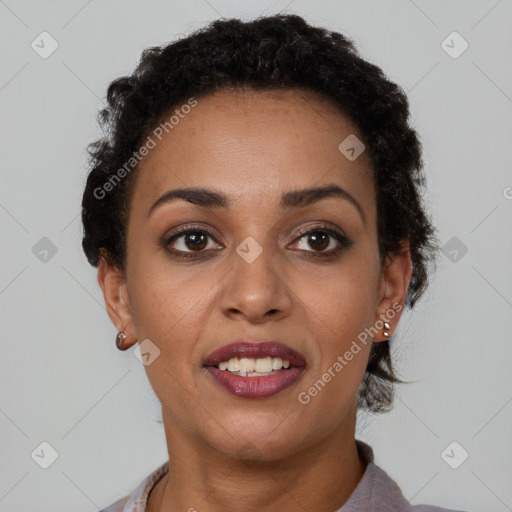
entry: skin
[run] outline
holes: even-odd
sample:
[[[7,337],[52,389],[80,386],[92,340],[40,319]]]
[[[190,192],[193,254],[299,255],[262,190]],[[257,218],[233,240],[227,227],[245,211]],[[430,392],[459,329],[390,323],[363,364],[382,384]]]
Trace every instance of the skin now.
[[[161,479],[149,496],[147,511],[156,512],[185,510],[214,511],[334,511],[346,502],[366,470],[357,453],[355,442],[356,398],[370,352],[370,342],[305,406],[298,401],[299,393],[307,390],[348,350],[354,339],[396,304],[404,305],[412,267],[407,243],[381,267],[378,254],[375,191],[366,152],[351,162],[337,148],[349,134],[359,134],[353,124],[329,103],[313,94],[289,91],[221,92],[198,100],[197,106],[152,149],[139,166],[129,213],[126,274],[102,260],[97,274],[109,315],[117,329],[126,332],[128,347],[138,340],[150,339],[162,353],[144,370],[161,404],[171,471]],[[279,340],[303,354],[308,367],[296,383],[273,397],[257,400],[239,398],[222,389],[202,368],[203,360],[212,350],[242,338]],[[171,257],[159,241],[184,223],[211,231],[199,260]],[[233,201],[230,208],[198,206],[180,199],[161,205],[148,217],[150,206],[168,190],[189,186],[206,187],[225,193]],[[285,191],[336,184],[359,202],[365,220],[351,202],[337,197],[325,198],[306,207],[283,209],[278,204]],[[299,229],[320,228],[324,222],[346,234],[353,243],[333,257],[313,259],[310,255],[340,246],[330,237],[325,246],[311,244]],[[250,235],[264,252],[249,264],[235,250]],[[193,253],[195,245],[182,236],[168,247]],[[372,338],[376,343],[388,338],[380,331]],[[391,335],[401,317],[399,312],[391,322]]]

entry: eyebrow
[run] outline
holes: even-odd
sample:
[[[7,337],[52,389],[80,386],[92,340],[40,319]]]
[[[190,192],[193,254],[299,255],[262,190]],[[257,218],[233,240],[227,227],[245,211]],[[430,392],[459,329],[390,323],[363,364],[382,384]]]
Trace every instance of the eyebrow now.
[[[281,209],[303,208],[326,198],[339,198],[350,202],[358,211],[365,224],[366,222],[365,214],[359,202],[345,190],[335,184],[329,184],[324,186],[288,191],[283,194],[279,205]],[[221,192],[210,189],[199,187],[189,187],[170,190],[163,194],[150,208],[148,212],[148,217],[160,206],[171,202],[180,199],[203,208],[210,208],[219,207],[229,209],[231,202],[227,195]]]

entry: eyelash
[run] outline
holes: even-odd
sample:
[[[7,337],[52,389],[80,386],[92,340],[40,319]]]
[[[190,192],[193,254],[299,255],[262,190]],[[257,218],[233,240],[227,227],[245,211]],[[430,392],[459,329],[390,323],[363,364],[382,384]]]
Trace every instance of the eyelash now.
[[[339,247],[326,252],[308,251],[302,251],[308,253],[308,257],[312,259],[323,258],[332,258],[338,256],[340,250],[348,249],[353,243],[345,234],[331,228],[325,225],[307,229],[299,232],[295,240],[299,240],[307,235],[315,233],[324,233],[330,235],[339,243]],[[162,238],[161,245],[172,257],[190,259],[199,259],[204,257],[204,253],[210,251],[200,251],[196,252],[192,251],[171,251],[168,246],[174,241],[189,233],[197,233],[204,234],[211,238],[216,243],[218,243],[213,236],[208,230],[202,228],[187,226],[183,226],[169,236]]]

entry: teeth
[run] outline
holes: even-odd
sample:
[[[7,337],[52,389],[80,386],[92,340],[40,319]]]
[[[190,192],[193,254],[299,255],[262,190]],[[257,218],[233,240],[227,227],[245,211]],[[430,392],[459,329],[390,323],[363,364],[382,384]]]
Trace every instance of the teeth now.
[[[257,372],[261,372],[264,373],[272,371],[273,367],[273,361],[271,357],[267,357],[265,358],[257,359],[255,363],[255,368],[253,369]]]
[[[235,371],[240,371],[239,360],[238,358],[233,358],[228,361],[228,365],[227,369],[232,372]]]
[[[255,363],[254,359],[245,358],[241,358],[239,366],[240,366],[239,371],[247,373],[248,372],[253,372],[255,369]]]
[[[281,369],[283,362],[284,361],[280,358],[273,358],[272,361],[272,368],[273,370],[277,370]]]
[[[272,371],[274,372],[251,372],[247,373],[243,372],[232,372],[233,375],[241,376],[246,377],[250,377],[267,376],[276,373],[276,371]]]
[[[237,372],[242,375],[251,374],[250,376],[260,376],[257,374],[262,374],[267,375],[276,370],[281,370],[281,368],[288,369],[290,366],[290,362],[277,357],[274,358],[268,357],[256,359],[250,358],[233,358],[228,361],[219,362],[218,368],[221,370],[226,370],[234,373]]]

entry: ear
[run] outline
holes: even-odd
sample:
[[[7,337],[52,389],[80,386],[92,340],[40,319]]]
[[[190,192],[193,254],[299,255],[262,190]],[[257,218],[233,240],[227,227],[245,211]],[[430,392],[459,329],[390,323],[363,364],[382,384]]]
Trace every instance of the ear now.
[[[127,337],[124,345],[128,347],[134,344],[137,340],[127,289],[124,273],[110,262],[103,251],[99,260],[97,279],[102,290],[108,315],[118,331],[124,331]]]
[[[374,338],[375,342],[385,341],[390,338],[396,328],[405,304],[406,296],[412,273],[412,263],[409,242],[405,241],[402,245],[402,249],[398,252],[388,257],[383,269],[380,281],[380,286],[376,322],[380,320],[379,324],[386,321],[391,325],[389,329],[384,328],[379,330],[378,334]],[[389,335],[383,335],[385,331]]]

